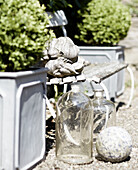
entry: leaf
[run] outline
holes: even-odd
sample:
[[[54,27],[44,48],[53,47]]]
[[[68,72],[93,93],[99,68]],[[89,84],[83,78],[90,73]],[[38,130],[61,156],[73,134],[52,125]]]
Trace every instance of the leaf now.
[[[117,0],[93,0],[88,3],[88,4],[84,11],[79,10],[78,13],[82,18],[82,19],[78,25],[77,24],[78,30],[79,30],[77,35],[74,37],[84,42],[88,45],[106,45],[110,46],[116,44],[127,35],[129,29],[131,24],[131,16],[128,8],[119,1]]]
[[[32,4],[32,0],[26,0],[28,1],[20,0],[5,0],[0,4],[1,8],[0,15],[0,61],[1,65],[0,67],[1,71],[15,71],[25,69],[34,64],[35,60],[37,59],[41,60],[42,55],[39,54],[44,50],[46,42],[55,37],[55,35],[52,30],[47,29],[47,25],[49,22],[49,18],[47,14],[46,15],[44,6],[40,6],[39,2],[38,0],[34,0]]]

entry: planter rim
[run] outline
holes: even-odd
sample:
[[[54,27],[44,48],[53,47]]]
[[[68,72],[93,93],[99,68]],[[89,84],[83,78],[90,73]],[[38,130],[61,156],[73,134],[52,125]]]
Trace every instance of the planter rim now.
[[[97,50],[99,49],[106,50],[104,49],[113,50],[125,48],[125,46],[119,45],[115,46],[77,46],[81,49],[97,49]]]
[[[25,71],[13,72],[0,72],[0,78],[12,78],[10,79],[14,78],[12,79],[22,77],[29,75],[27,76],[34,74],[39,74],[45,72],[49,71],[48,70],[48,68],[38,68],[34,70],[32,70],[34,69]]]

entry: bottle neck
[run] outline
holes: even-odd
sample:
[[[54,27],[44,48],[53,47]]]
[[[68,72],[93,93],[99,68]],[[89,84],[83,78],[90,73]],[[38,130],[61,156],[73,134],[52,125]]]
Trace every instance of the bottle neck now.
[[[98,89],[94,90],[94,98],[99,99],[103,98],[103,92],[105,92],[101,89]]]
[[[71,91],[75,93],[81,92],[80,91],[80,89],[78,85],[73,85]]]

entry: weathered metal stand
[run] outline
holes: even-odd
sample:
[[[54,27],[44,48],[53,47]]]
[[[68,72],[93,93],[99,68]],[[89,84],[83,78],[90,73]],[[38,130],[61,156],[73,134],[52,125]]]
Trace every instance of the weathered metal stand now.
[[[51,85],[54,84],[59,85],[64,85],[64,92],[66,92],[66,88],[67,84],[72,84],[78,82],[87,81],[91,82],[89,83],[94,82],[101,85],[105,92],[105,95],[108,100],[110,100],[109,93],[108,95],[108,90],[102,81],[109,77],[128,67],[128,69],[129,73],[130,73],[132,85],[131,89],[131,93],[130,96],[129,101],[126,107],[128,108],[131,104],[132,99],[134,90],[134,78],[132,70],[127,66],[129,65],[128,64],[115,62],[113,63],[95,64],[91,64],[88,66],[84,67],[84,68],[81,75],[71,76],[66,77],[62,78],[54,78],[50,79],[47,81],[47,85]],[[55,118],[56,116],[54,109],[52,108],[50,103],[48,99],[48,97],[46,101],[48,107],[50,111],[52,116]],[[116,89],[115,90],[116,92]]]
[[[59,27],[60,26],[63,32],[63,34],[66,38],[67,34],[67,32],[64,26],[68,24],[68,22],[64,13],[64,11],[60,10],[57,11],[53,13],[54,12],[47,12],[48,16],[51,16],[51,19],[49,21],[49,25],[46,26],[49,27],[57,27],[58,26]]]

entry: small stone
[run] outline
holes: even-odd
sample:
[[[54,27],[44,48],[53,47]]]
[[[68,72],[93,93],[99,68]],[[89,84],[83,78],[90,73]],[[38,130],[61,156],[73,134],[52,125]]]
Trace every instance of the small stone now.
[[[130,154],[132,150],[132,141],[130,136],[128,132],[124,129],[120,127],[117,127],[113,126],[115,127],[110,127],[105,129],[101,131],[97,138],[96,145],[96,149],[99,155],[103,160],[113,162],[120,162],[126,159]]]

